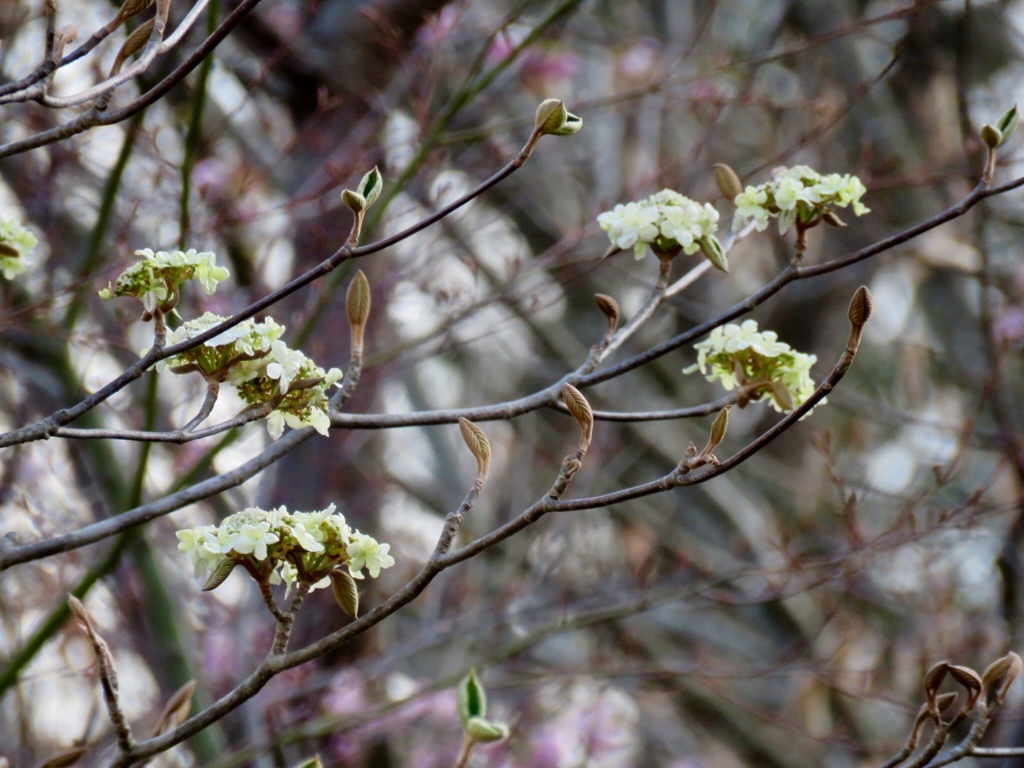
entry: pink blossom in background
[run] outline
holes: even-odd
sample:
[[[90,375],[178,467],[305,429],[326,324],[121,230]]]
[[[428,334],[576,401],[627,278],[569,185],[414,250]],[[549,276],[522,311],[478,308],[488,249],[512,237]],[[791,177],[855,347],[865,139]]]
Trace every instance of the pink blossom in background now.
[[[416,34],[416,39],[419,44],[429,48],[436,48],[443,44],[452,33],[456,27],[459,15],[459,11],[454,7],[450,5],[444,8],[438,13],[431,16],[419,29]]]
[[[992,336],[997,345],[1009,347],[1020,347],[1024,338],[1024,308],[1017,306],[1011,306],[1003,309],[994,320],[992,327]]]

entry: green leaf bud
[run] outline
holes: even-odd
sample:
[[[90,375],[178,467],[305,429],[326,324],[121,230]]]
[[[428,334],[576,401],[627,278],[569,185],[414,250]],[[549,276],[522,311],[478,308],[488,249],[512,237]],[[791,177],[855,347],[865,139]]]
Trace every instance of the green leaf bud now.
[[[567,113],[565,121],[560,128],[551,132],[551,135],[562,136],[572,135],[579,132],[582,128],[583,122],[581,118],[571,113]]]
[[[718,239],[711,234],[700,239],[699,242],[702,252],[715,268],[727,273],[728,271],[728,262],[724,251]]]
[[[354,619],[358,618],[359,596],[355,581],[347,571],[342,569],[336,569],[330,573],[332,590],[338,604],[346,614]]]
[[[342,191],[342,201],[352,212],[358,215],[364,212],[368,206],[366,198],[357,192],[346,189]]]
[[[720,163],[713,166],[716,184],[723,195],[730,203],[734,203],[736,197],[743,193],[744,189],[741,180],[734,170],[727,164]]]
[[[552,134],[563,127],[569,114],[562,101],[557,99],[547,99],[541,103],[537,109],[535,117],[535,129],[542,134]]]

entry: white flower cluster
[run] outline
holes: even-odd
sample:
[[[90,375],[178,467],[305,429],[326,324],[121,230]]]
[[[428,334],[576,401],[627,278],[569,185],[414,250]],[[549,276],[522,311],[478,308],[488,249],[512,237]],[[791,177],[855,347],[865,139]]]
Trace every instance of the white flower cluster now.
[[[187,251],[155,252],[150,249],[141,249],[134,254],[142,259],[124,270],[115,283],[100,291],[99,296],[104,299],[123,296],[133,296],[139,299],[147,312],[151,313],[158,307],[165,312],[173,310],[177,303],[179,286],[187,280],[195,279],[201,282],[209,296],[213,294],[217,284],[230,276],[227,268],[216,266],[216,255],[211,252],[198,252],[193,249]]]
[[[871,211],[860,200],[867,190],[858,177],[852,175],[834,174],[823,175],[803,165],[790,168],[780,167],[773,170],[773,180],[757,186],[749,186],[733,200],[737,206],[732,227],[736,232],[749,221],[753,221],[758,232],[766,229],[770,218],[778,218],[779,232],[784,234],[797,220],[808,227],[818,223],[823,215],[830,212],[833,207],[845,208],[851,206],[855,215],[859,216]]]
[[[777,334],[771,331],[759,332],[756,320],[746,320],[741,325],[729,324],[714,329],[706,340],[693,345],[698,352],[698,362],[682,371],[687,374],[700,370],[709,381],[719,380],[727,391],[742,387],[741,406],[769,394],[772,407],[781,412],[790,411],[802,404],[815,390],[815,385],[810,376],[810,369],[817,360],[816,356],[795,351],[788,344],[778,341]]]
[[[322,511],[306,512],[289,512],[285,506],[270,510],[251,507],[225,518],[219,526],[208,525],[177,531],[178,549],[191,558],[196,576],[209,585],[212,576],[223,572],[222,567],[228,559],[231,565],[241,565],[258,581],[273,584],[285,583],[290,587],[300,582],[313,589],[328,586],[330,572],[345,565],[352,577],[362,579],[364,567],[374,579],[381,571],[394,565],[394,558],[388,554],[390,546],[352,529],[332,503]]]
[[[312,426],[323,435],[327,435],[330,423],[327,413],[329,401],[328,390],[342,378],[342,371],[336,367],[326,371],[300,351],[291,349],[280,338],[286,328],[270,318],[260,322],[248,319],[195,347],[158,363],[158,369],[165,367],[176,373],[200,372],[206,379],[232,384],[237,387],[240,396],[250,407],[272,402],[276,405],[267,418],[268,431],[275,439],[280,437],[286,424],[294,428]],[[208,312],[198,318],[187,322],[167,335],[167,344],[173,345],[194,337],[224,321],[224,317]]]
[[[26,259],[38,243],[37,238],[17,221],[12,219],[0,219],[0,271],[5,279],[12,279],[26,270],[27,266]]]
[[[610,240],[615,246],[624,250],[632,248],[637,259],[642,259],[649,245],[658,255],[673,256],[681,250],[688,256],[702,249],[714,261],[708,250],[722,251],[721,245],[714,236],[719,218],[717,210],[708,203],[701,204],[674,191],[665,189],[644,200],[616,205],[612,210],[600,214],[597,218],[600,227],[607,232]]]

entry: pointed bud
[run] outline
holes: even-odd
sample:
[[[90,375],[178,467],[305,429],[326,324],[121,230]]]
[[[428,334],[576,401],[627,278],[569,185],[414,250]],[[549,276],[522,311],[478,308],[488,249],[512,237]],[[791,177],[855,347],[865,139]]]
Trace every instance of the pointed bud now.
[[[547,99],[538,106],[535,116],[535,130],[539,131],[542,135],[551,134],[563,127],[568,116],[568,112],[563,101],[556,99]]]
[[[865,286],[861,286],[855,293],[850,302],[848,313],[849,320],[852,326],[858,329],[864,326],[870,318],[873,312],[873,299],[871,293]]]
[[[346,297],[346,309],[351,331],[352,355],[361,355],[363,350],[364,334],[371,309],[371,291],[369,282],[362,270],[358,269],[349,286]]]
[[[986,702],[991,703],[1001,704],[1009,688],[1022,670],[1022,661],[1020,656],[1013,652],[1009,652],[1008,654],[989,665],[982,674],[982,684],[985,690]]]
[[[734,203],[735,198],[743,192],[744,190],[741,180],[734,170],[727,164],[720,163],[713,166],[715,179],[718,188],[727,201]]]
[[[722,408],[717,415],[712,425],[708,442],[701,454],[707,456],[711,455],[715,449],[724,439],[727,432],[729,420],[729,412],[732,406],[730,405]]]
[[[304,760],[295,766],[293,768],[323,768],[323,764],[319,755]]]
[[[505,724],[492,722],[480,717],[472,717],[465,725],[464,729],[467,736],[476,742],[483,743],[487,743],[499,741],[506,739],[510,732]]]
[[[175,728],[186,720],[191,709],[192,701],[196,686],[195,680],[190,680],[173,694],[168,700],[159,717],[153,732],[153,737],[157,737]]]
[[[457,709],[460,720],[465,728],[471,718],[483,718],[486,714],[486,693],[476,676],[475,671],[471,669],[470,673],[461,681],[457,690]]]
[[[608,320],[609,334],[614,333],[618,325],[620,314],[619,304],[610,296],[603,294],[596,294],[594,297],[598,307]]]
[[[947,662],[943,661],[934,665],[926,674],[924,681],[924,689],[929,712],[937,716],[938,712],[938,704],[937,700],[938,690],[942,683],[948,671],[949,665]]]
[[[580,449],[585,452],[589,446],[592,438],[594,419],[591,407],[586,399],[579,390],[570,384],[563,384],[562,395],[563,399],[570,413],[578,421],[581,431]]]
[[[382,177],[376,165],[372,170],[366,173],[361,180],[357,188],[357,192],[365,201],[365,210],[373,205],[378,198],[382,190]]]
[[[834,211],[828,210],[822,216],[822,220],[826,223],[834,227],[841,228],[845,228],[848,226]]]
[[[780,408],[787,412],[791,411],[796,407],[790,391],[782,382],[774,381],[771,384],[772,397]]]
[[[365,211],[368,206],[367,200],[360,194],[351,190],[346,189],[342,191],[342,202],[357,216]]]
[[[468,420],[460,417],[459,422],[461,433],[466,444],[478,462],[478,477],[485,480],[488,474],[491,455],[490,445],[485,433],[479,427]]]
[[[330,573],[332,589],[337,603],[347,615],[354,619],[358,618],[359,596],[355,581],[348,571],[341,569],[336,569]]]

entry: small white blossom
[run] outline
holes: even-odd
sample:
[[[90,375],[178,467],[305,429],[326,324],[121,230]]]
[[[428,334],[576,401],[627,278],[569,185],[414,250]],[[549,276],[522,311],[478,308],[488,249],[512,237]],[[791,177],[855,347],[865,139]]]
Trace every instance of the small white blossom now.
[[[700,250],[707,252],[712,247],[709,241],[714,240],[719,217],[717,210],[708,203],[701,204],[672,190],[665,189],[641,201],[615,205],[612,211],[604,212],[597,217],[600,227],[607,232],[610,240],[617,247],[623,249],[633,248],[636,259],[642,259],[649,247],[662,254],[675,255],[680,249],[688,256]],[[719,243],[717,251],[722,252]]]
[[[307,512],[289,512],[284,506],[269,510],[252,506],[225,518],[218,527],[210,525],[177,531],[178,549],[190,557],[198,577],[203,578],[226,557],[231,557],[257,578],[272,584],[285,583],[290,587],[300,581],[311,589],[329,585],[331,570],[347,566],[355,577],[362,578],[362,569],[366,568],[374,578],[383,569],[395,564],[389,553],[389,546],[350,528],[333,503],[323,510]]]
[[[365,567],[373,578],[378,578],[381,569],[385,569],[394,565],[394,558],[388,554],[390,545],[378,543],[375,539],[365,534],[355,533],[352,541],[347,548],[349,559],[348,567],[354,578],[363,578],[361,571]]]
[[[807,224],[818,221],[821,215],[836,207],[841,208],[851,207],[855,215],[859,216],[871,211],[860,200],[867,190],[857,176],[834,174],[822,175],[807,166],[800,165],[789,168],[780,167],[773,170],[773,180],[757,186],[749,186],[733,200],[737,208],[732,227],[735,232],[752,220],[759,232],[767,227],[769,218],[778,218],[780,231],[784,233],[796,220]]]
[[[37,238],[16,220],[0,218],[0,271],[5,279],[9,280],[24,272],[28,265],[28,258],[38,243]]]
[[[816,390],[809,369],[816,361],[816,356],[795,351],[788,344],[778,341],[777,334],[771,331],[759,331],[755,320],[746,320],[741,325],[730,324],[714,329],[707,339],[694,345],[698,353],[697,363],[683,370],[687,375],[698,370],[710,381],[719,381],[727,391],[743,387],[745,400],[758,400],[767,395],[771,406],[781,412],[789,411],[803,403]]]
[[[230,276],[227,268],[216,266],[216,255],[211,252],[198,252],[193,249],[186,251],[153,251],[147,248],[135,251],[135,255],[141,259],[125,269],[114,284],[99,292],[100,298],[107,299],[117,296],[133,296],[141,300],[147,311],[151,311],[176,294],[179,286],[187,280],[196,279],[201,283],[208,294],[213,294],[217,284]]]

